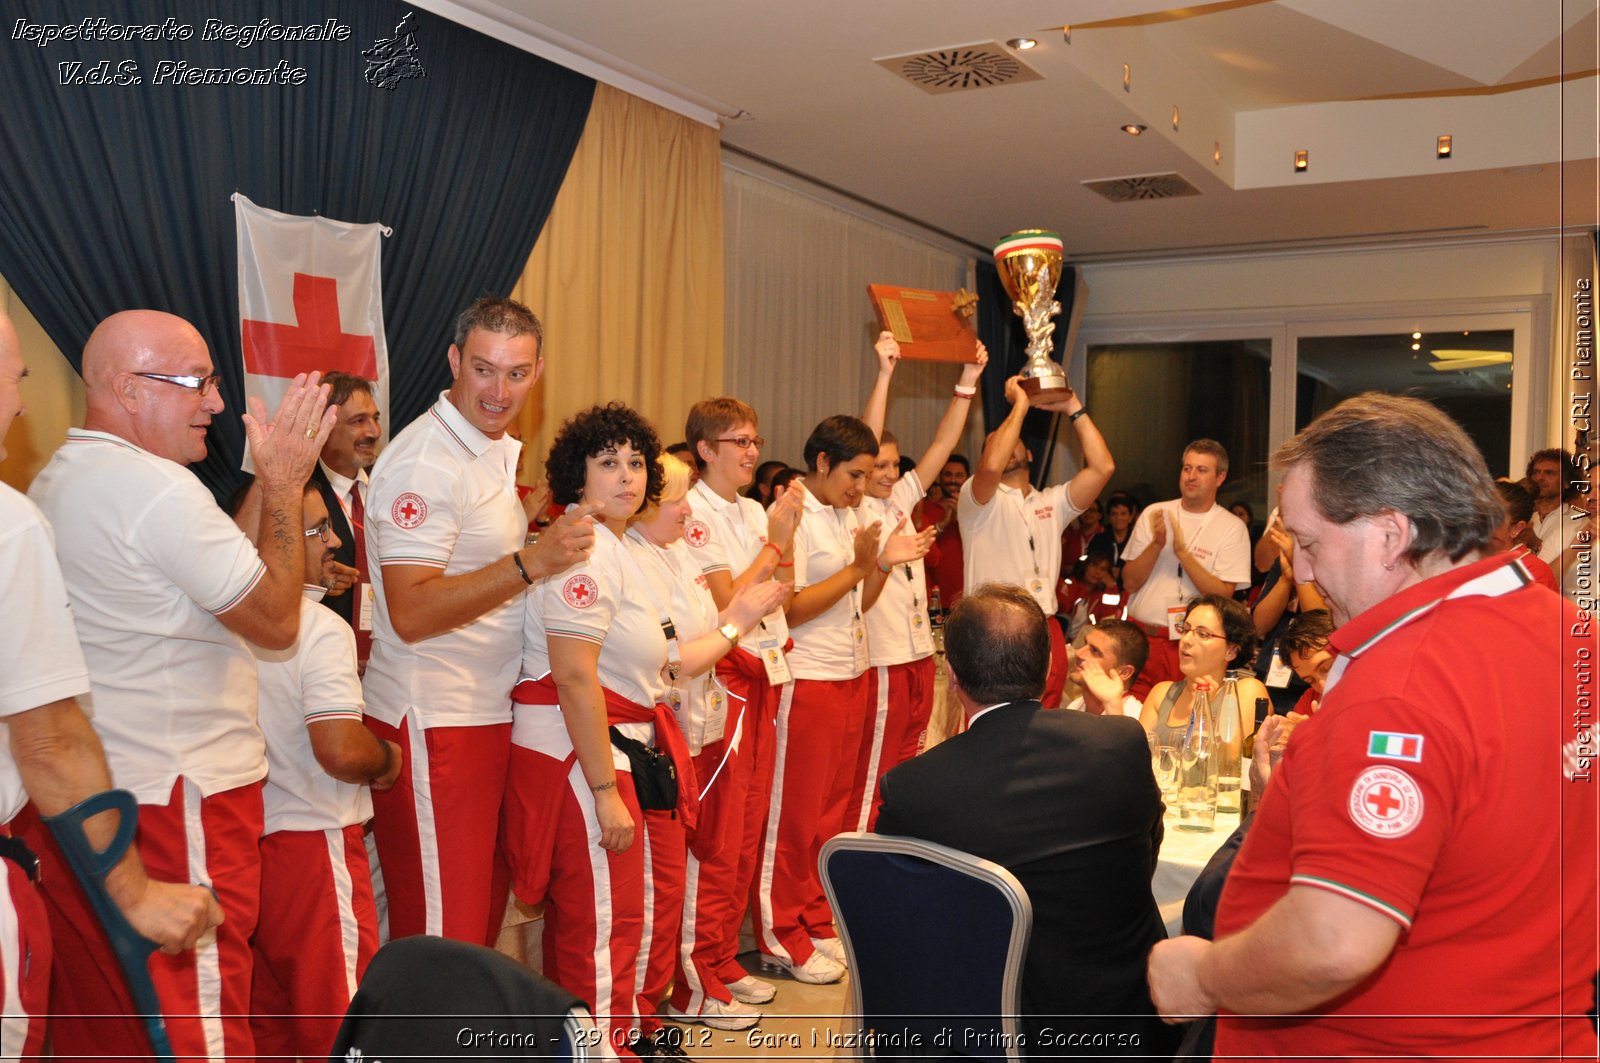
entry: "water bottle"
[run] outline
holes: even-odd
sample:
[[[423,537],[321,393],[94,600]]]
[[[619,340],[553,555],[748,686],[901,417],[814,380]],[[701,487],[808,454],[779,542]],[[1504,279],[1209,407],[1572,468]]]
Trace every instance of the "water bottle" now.
[[[929,590],[928,610],[930,627],[930,632],[936,653],[942,656],[944,652],[944,632],[943,628],[944,618],[940,592],[938,586],[931,586]]]
[[[1213,831],[1217,804],[1217,777],[1215,752],[1217,724],[1211,707],[1210,680],[1195,680],[1196,686],[1181,752],[1178,795],[1179,817],[1178,830],[1208,832]]]
[[[1214,758],[1216,764],[1217,786],[1217,811],[1236,815],[1241,813],[1242,741],[1239,707],[1237,703],[1236,680],[1230,675],[1224,681],[1222,691],[1217,700],[1219,711],[1217,722]]]

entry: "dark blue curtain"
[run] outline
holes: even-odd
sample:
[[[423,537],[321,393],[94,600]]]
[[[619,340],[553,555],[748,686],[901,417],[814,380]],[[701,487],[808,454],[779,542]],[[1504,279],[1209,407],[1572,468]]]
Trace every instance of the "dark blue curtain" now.
[[[101,0],[93,4],[23,0],[5,4],[0,52],[0,271],[74,365],[95,323],[117,310],[142,307],[167,311],[191,320],[208,340],[218,367],[240,366],[233,191],[278,211],[390,225],[381,263],[391,378],[391,419],[396,429],[424,410],[449,380],[444,354],[455,314],[478,294],[508,292],[526,264],[585,125],[594,81],[436,16],[387,0]],[[195,471],[220,494],[234,482],[245,441],[237,416],[224,416],[212,426],[210,457]],[[364,51],[389,38],[408,15],[413,47],[389,72],[413,74],[386,88],[370,79]],[[237,30],[258,32],[263,19],[271,27],[329,26],[349,29],[343,40],[246,40]],[[267,85],[181,83],[186,69],[267,70],[280,82]],[[107,40],[108,26],[157,26],[162,40]],[[244,408],[240,377],[230,373],[222,392],[233,413]],[[75,27],[79,38],[44,41],[51,27]],[[237,31],[205,40],[211,19]]]
[[[1006,419],[1011,408],[1004,396],[1005,380],[1020,371],[1026,361],[1027,338],[1021,318],[1014,311],[992,259],[979,258],[976,264],[977,284],[979,298],[978,335],[988,349],[991,360],[980,382],[985,430],[991,431]],[[1040,485],[1049,472],[1054,415],[1031,410],[1024,419],[1022,439],[1033,455],[1032,482]],[[1055,294],[1062,307],[1052,338],[1053,350],[1051,356],[1058,364],[1065,365],[1064,348],[1068,322],[1071,316],[1076,284],[1076,268],[1066,267]]]

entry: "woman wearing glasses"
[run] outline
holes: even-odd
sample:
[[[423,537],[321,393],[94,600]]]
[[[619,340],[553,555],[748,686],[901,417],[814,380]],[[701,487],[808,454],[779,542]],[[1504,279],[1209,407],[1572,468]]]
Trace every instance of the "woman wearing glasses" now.
[[[1236,600],[1216,595],[1203,595],[1188,602],[1178,647],[1180,669],[1183,680],[1158,683],[1146,698],[1140,721],[1159,746],[1181,747],[1189,720],[1197,680],[1208,679],[1213,693],[1212,709],[1219,719],[1224,712],[1238,713],[1240,739],[1254,732],[1256,699],[1268,697],[1265,687],[1253,676],[1241,675],[1225,685],[1230,668],[1248,666],[1255,655],[1260,641],[1249,612]]]

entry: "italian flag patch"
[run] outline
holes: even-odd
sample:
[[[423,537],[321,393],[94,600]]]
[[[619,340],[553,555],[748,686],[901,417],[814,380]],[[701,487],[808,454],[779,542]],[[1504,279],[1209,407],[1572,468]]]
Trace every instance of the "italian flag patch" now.
[[[1369,744],[1367,752],[1370,757],[1419,763],[1422,759],[1423,736],[1419,734],[1411,734],[1373,731],[1369,733]]]

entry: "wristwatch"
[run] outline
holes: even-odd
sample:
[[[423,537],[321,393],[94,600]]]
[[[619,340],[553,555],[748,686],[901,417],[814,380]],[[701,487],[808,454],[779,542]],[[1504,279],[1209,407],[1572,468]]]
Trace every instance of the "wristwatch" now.
[[[719,633],[726,637],[730,642],[730,649],[737,647],[740,640],[740,632],[738,626],[732,623],[727,623],[718,628]]]

